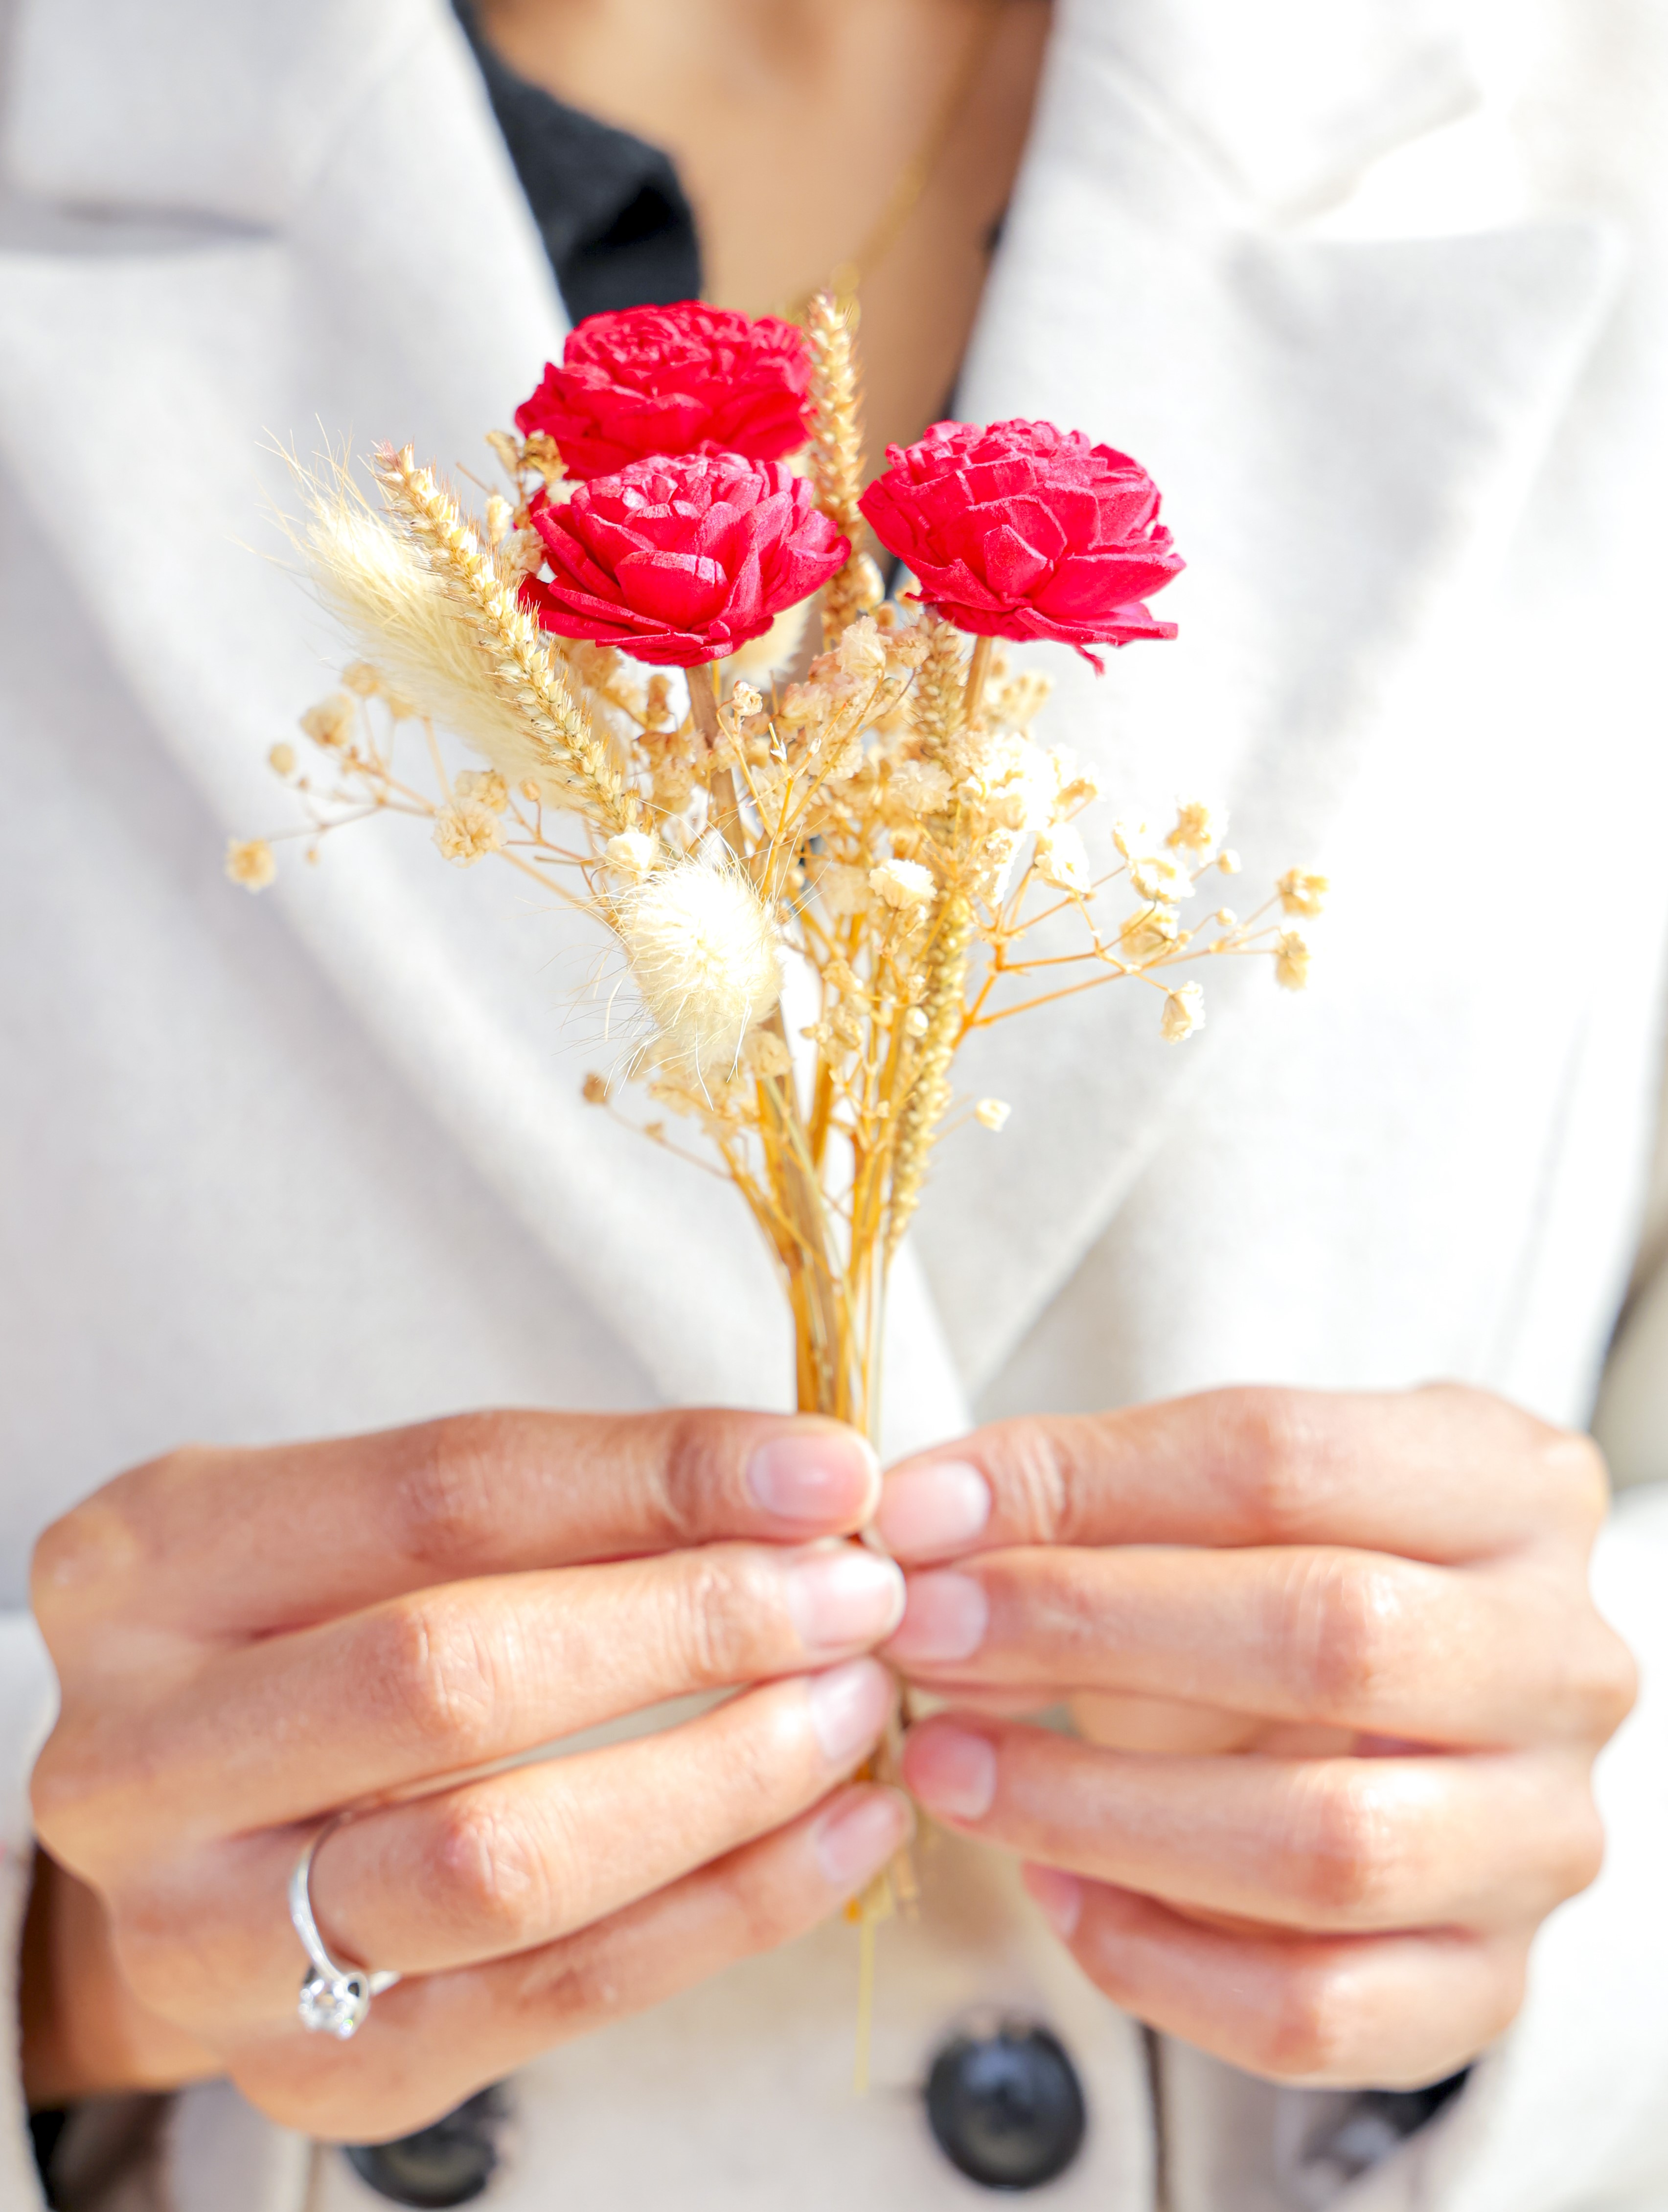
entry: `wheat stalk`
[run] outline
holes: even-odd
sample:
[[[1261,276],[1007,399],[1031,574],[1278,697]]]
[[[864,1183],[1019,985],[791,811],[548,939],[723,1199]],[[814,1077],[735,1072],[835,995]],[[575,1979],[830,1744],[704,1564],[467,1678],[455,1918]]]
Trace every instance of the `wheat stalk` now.
[[[864,455],[857,372],[850,329],[845,315],[830,294],[815,295],[808,313],[807,334],[813,364],[812,391],[814,408],[810,447],[811,477],[818,507],[849,540],[852,550],[846,562],[824,588],[822,611],[825,642],[831,645],[848,623],[879,604],[883,587],[873,560],[860,549],[865,527],[858,504],[863,488]]]
[[[949,1069],[961,1037],[966,982],[974,921],[973,902],[962,892],[952,891],[942,901],[927,960],[925,992],[921,1005],[927,1023],[910,1072],[909,1088],[897,1118],[886,1243],[887,1261],[894,1255],[919,1202],[935,1133],[951,1098]]]
[[[460,513],[456,501],[427,468],[418,466],[409,447],[379,447],[373,467],[391,515],[426,551],[442,585],[474,620],[476,642],[494,684],[520,716],[527,743],[571,804],[613,835],[635,828],[639,805],[613,764],[608,748],[576,704],[537,627],[513,590],[500,577],[491,555]]]

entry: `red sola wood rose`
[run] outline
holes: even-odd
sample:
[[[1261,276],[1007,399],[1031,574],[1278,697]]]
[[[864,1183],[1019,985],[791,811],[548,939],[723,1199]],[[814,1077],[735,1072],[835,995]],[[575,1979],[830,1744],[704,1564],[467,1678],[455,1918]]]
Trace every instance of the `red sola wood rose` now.
[[[600,313],[585,319],[567,337],[561,365],[548,364],[541,386],[516,410],[515,422],[525,437],[542,431],[554,438],[570,474],[583,480],[612,473],[642,458],[728,450],[756,460],[775,460],[806,441],[811,363],[804,337],[797,327],[769,316],[753,321],[737,313],[689,301]]]
[[[1052,639],[1073,644],[1099,667],[1089,645],[1176,636],[1176,625],[1155,620],[1143,602],[1185,567],[1159,519],[1160,493],[1144,471],[1128,456],[1046,422],[1014,420],[981,427],[941,422],[913,447],[888,449],[889,469],[863,495],[860,507],[881,542],[913,570],[922,600],[966,632],[1016,639]]]
[[[551,579],[524,583],[522,594],[546,628],[563,635],[608,643],[646,663],[688,667],[727,655],[766,630],[779,612],[807,598],[845,562],[850,543],[814,505],[810,485],[784,465],[722,453],[639,462],[611,477],[579,485],[568,502],[540,506],[532,517],[546,548]]]

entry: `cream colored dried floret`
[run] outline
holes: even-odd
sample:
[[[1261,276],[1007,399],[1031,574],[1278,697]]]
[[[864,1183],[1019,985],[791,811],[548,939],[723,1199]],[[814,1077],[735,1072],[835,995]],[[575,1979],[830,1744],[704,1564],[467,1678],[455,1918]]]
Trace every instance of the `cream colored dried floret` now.
[[[868,879],[870,891],[886,908],[901,912],[918,911],[930,902],[937,887],[931,870],[919,862],[893,858],[870,870]]]
[[[354,733],[356,710],[353,698],[339,691],[306,710],[300,718],[300,727],[307,737],[326,749],[338,749],[347,744]]]
[[[342,684],[347,690],[361,697],[372,697],[379,695],[384,689],[383,678],[376,667],[363,660],[354,662],[342,672]]]
[[[503,848],[506,829],[501,817],[490,808],[471,799],[460,799],[437,811],[432,839],[443,858],[458,866],[469,866]]]
[[[1083,839],[1075,826],[1063,824],[1037,832],[1034,865],[1038,875],[1046,882],[1069,892],[1085,893],[1093,887],[1093,873]]]
[[[470,799],[494,812],[501,813],[507,809],[510,793],[506,781],[498,771],[489,770],[464,770],[454,779],[454,789],[459,797]]]
[[[1155,957],[1175,946],[1180,939],[1180,919],[1174,908],[1154,904],[1131,915],[1119,928],[1119,942],[1127,957],[1141,963]]]
[[[888,659],[888,641],[870,614],[863,616],[848,625],[840,635],[836,650],[839,666],[845,674],[864,685],[872,685],[884,677]]]
[[[984,1127],[993,1133],[1001,1132],[1010,1116],[1011,1108],[1008,1103],[993,1097],[987,1097],[979,1101],[974,1109],[974,1118]]]
[[[824,907],[831,918],[844,919],[863,912],[868,904],[868,883],[864,871],[858,866],[814,858],[809,864],[810,877]]]
[[[1208,804],[1196,800],[1181,802],[1178,807],[1177,819],[1165,842],[1173,848],[1189,851],[1201,859],[1206,858],[1219,842],[1227,827],[1225,818],[1219,821]]]
[[[646,877],[654,867],[659,853],[658,841],[652,834],[634,830],[617,834],[605,842],[603,856],[605,866],[613,872],[634,882]]]
[[[1307,987],[1311,957],[1310,948],[1301,934],[1293,929],[1281,932],[1276,945],[1276,980],[1280,986],[1291,991],[1301,991]]]
[[[1204,1026],[1204,994],[1200,984],[1189,981],[1167,995],[1161,1019],[1162,1034],[1166,1042],[1177,1042],[1186,1040]]]
[[[792,1072],[792,1057],[782,1040],[770,1029],[758,1028],[752,1030],[746,1038],[743,1056],[744,1063],[754,1074],[764,1079],[782,1079]]]
[[[1322,913],[1325,897],[1330,888],[1327,876],[1293,868],[1280,878],[1276,886],[1284,915],[1312,918]]]
[[[893,767],[887,787],[889,803],[897,812],[918,817],[943,813],[949,807],[952,793],[951,778],[946,769],[937,763],[907,759]]]
[[[296,764],[296,754],[294,746],[287,742],[282,741],[272,744],[268,754],[268,763],[274,773],[282,778],[288,778],[294,770]]]
[[[1217,856],[1216,865],[1222,874],[1232,876],[1241,872],[1241,860],[1237,852],[1230,848],[1224,848]]]
[[[1140,896],[1149,901],[1170,902],[1192,896],[1194,887],[1190,870],[1168,853],[1149,852],[1136,854],[1130,858],[1129,870],[1131,884]]]
[[[253,893],[268,887],[276,878],[276,866],[270,847],[266,839],[228,842],[224,868],[228,879]]]

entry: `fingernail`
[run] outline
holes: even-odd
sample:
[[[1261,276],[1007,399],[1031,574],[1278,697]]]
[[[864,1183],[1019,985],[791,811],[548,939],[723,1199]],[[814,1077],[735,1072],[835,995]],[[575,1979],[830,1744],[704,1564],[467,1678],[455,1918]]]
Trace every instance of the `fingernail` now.
[[[903,1613],[905,1602],[903,1575],[895,1562],[858,1546],[846,1545],[801,1558],[786,1570],[786,1593],[790,1613],[802,1642],[810,1651],[824,1651],[880,1642],[896,1628]]]
[[[802,1528],[834,1528],[861,1524],[873,1509],[879,1486],[878,1463],[865,1441],[854,1434],[830,1429],[790,1431],[772,1438],[755,1450],[746,1470],[746,1485],[755,1501],[769,1514]]]
[[[901,1620],[889,1643],[888,1656],[905,1662],[942,1664],[966,1660],[980,1649],[989,1625],[989,1603],[982,1583],[968,1576],[946,1571],[910,1577],[907,1584],[907,1601]]]
[[[1025,1887],[1058,1936],[1068,1941],[1073,1934],[1080,1918],[1083,1900],[1083,1888],[1080,1879],[1060,1869],[1036,1864],[1027,1864],[1022,1871]]]
[[[978,1468],[967,1462],[947,1461],[903,1470],[886,1479],[876,1515],[876,1529],[888,1549],[901,1558],[919,1558],[949,1553],[974,1539],[986,1527],[992,1510],[992,1493],[986,1478]]]
[[[814,1677],[808,1685],[812,1725],[825,1756],[833,1765],[847,1765],[871,1747],[885,1724],[892,1698],[892,1679],[877,1662],[865,1658]]]
[[[995,1796],[998,1756],[989,1740],[953,1725],[939,1724],[929,1726],[911,1737],[905,1753],[905,1778],[913,1794],[930,1810],[953,1820],[974,1822],[986,1814]]]
[[[814,1853],[821,1872],[832,1887],[847,1894],[861,1887],[891,1860],[907,1838],[914,1824],[907,1801],[895,1791],[867,1788],[841,1801],[823,1818],[814,1833]]]

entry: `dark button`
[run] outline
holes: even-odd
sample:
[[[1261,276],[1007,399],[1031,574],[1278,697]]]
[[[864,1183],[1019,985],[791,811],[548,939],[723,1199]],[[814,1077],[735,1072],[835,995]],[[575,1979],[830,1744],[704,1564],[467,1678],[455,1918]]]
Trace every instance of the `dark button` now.
[[[1011,2020],[988,2035],[960,2035],[940,2051],[932,2066],[925,2089],[926,2111],[935,2139],[953,2166],[977,2184],[992,2190],[1026,2191],[1047,2183],[1064,2172],[1080,2151],[1086,2129],[1086,2106],[1076,2070],[1061,2043],[1045,2027]]]
[[[394,2203],[432,2212],[470,2203],[485,2191],[499,2163],[497,2138],[506,2108],[501,2090],[492,2087],[474,2096],[440,2121],[406,2137],[382,2144],[345,2147],[345,2155],[357,2174],[378,2194]]]

